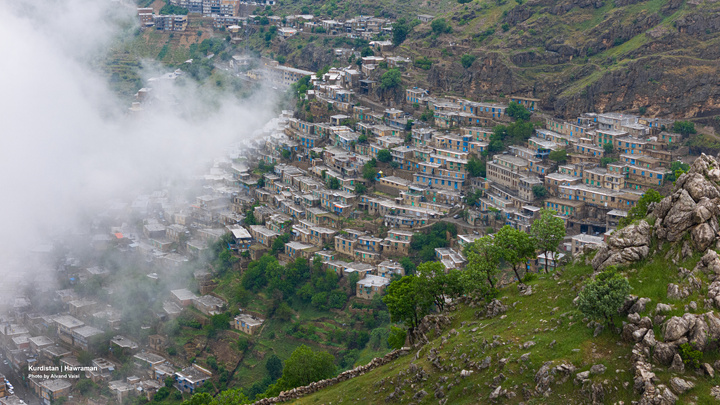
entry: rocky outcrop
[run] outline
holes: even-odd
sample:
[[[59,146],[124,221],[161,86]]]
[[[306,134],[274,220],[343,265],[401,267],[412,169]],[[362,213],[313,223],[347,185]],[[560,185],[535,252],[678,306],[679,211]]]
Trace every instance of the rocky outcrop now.
[[[681,318],[676,316],[669,319],[663,326],[663,336],[664,342],[663,351],[668,353],[663,353],[661,358],[657,359],[662,363],[667,364],[671,361],[680,345],[688,342],[693,344],[697,350],[704,351],[715,347],[720,336],[720,316],[712,311],[702,314],[685,313]],[[656,356],[659,349],[659,343],[655,351]]]
[[[491,318],[501,315],[507,311],[507,306],[503,304],[500,300],[494,299],[486,306],[486,317]]]
[[[608,239],[606,244],[599,249],[592,261],[592,265],[595,270],[601,270],[608,266],[629,264],[640,260],[648,256],[650,249],[651,226],[643,220],[636,224],[632,224],[613,233]]]
[[[660,240],[673,243],[678,242],[689,235],[694,249],[702,252],[717,244],[719,227],[717,218],[720,213],[720,165],[715,158],[702,154],[692,165],[689,171],[683,174],[677,179],[673,193],[655,205],[652,213],[656,218],[654,230],[656,235]],[[708,257],[708,262],[712,262],[713,257]]]

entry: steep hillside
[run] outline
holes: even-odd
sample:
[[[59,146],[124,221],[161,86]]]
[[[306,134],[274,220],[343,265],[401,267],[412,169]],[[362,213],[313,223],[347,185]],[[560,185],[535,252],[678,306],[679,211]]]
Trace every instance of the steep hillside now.
[[[362,403],[521,403],[615,403],[637,401],[641,404],[710,403],[720,399],[720,376],[714,373],[720,365],[720,315],[716,312],[720,301],[720,258],[717,253],[719,237],[720,163],[704,154],[692,166],[689,172],[679,177],[672,194],[648,206],[648,216],[611,235],[606,246],[588,254],[552,275],[542,275],[521,288],[511,284],[500,290],[498,300],[490,303],[464,301],[440,319],[449,319],[445,327],[425,327],[428,344],[413,346],[407,355],[356,378],[342,382],[296,400],[297,404]],[[630,283],[632,296],[621,305],[613,326],[604,326],[584,316],[577,307],[576,296],[599,271],[614,265]]]
[[[541,98],[543,108],[560,116],[572,116],[584,111],[639,110],[651,115],[700,116],[714,115],[720,113],[720,83],[717,60],[720,55],[720,5],[715,2],[664,0],[635,1],[547,0],[514,1],[501,0],[496,2],[473,2],[463,5],[457,3],[451,11],[435,16],[446,18],[453,28],[450,34],[433,34],[429,24],[419,24],[401,50],[413,55],[425,55],[436,61],[427,73],[427,84],[436,89],[476,98],[508,94],[519,94]],[[477,55],[476,61],[466,70],[460,63],[461,54]]]
[[[543,109],[560,116],[572,116],[585,111],[638,111],[649,115],[685,117],[710,116],[720,114],[720,68],[716,62],[720,54],[720,3],[700,0],[683,1],[679,0],[494,0],[461,2],[455,1],[380,1],[371,8],[364,0],[344,2],[325,2],[307,1],[280,5],[274,14],[284,15],[303,10],[320,15],[349,18],[360,13],[406,20],[413,27],[406,40],[395,53],[416,59],[426,57],[433,62],[406,74],[407,85],[425,86],[440,93],[450,93],[481,100],[510,94],[541,98]],[[281,44],[275,51],[303,67],[312,68],[333,62],[333,56],[319,50]],[[430,23],[420,23],[416,18],[419,13],[428,13],[447,22],[451,30],[433,29]],[[477,57],[470,67],[463,67],[461,57],[466,54]],[[347,64],[346,60],[334,62],[339,65]]]

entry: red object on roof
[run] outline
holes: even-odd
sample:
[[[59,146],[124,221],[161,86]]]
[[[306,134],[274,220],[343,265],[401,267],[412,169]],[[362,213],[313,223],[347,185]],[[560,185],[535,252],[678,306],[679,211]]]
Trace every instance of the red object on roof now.
[[[115,235],[117,239],[121,239],[124,238],[123,234],[119,232],[117,233],[115,233]]]

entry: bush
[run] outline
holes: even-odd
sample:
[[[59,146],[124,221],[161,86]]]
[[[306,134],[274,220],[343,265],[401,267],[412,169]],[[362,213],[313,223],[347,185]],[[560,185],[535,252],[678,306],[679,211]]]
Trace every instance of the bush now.
[[[554,161],[560,164],[567,162],[568,158],[568,156],[566,150],[562,149],[558,150],[551,151],[548,157],[549,159]]]
[[[673,132],[682,134],[684,136],[697,133],[694,123],[687,121],[676,121],[673,125],[672,130]]]
[[[684,364],[689,367],[695,369],[699,368],[702,359],[703,353],[699,350],[697,350],[694,344],[686,342],[680,345],[679,350],[679,354],[682,359]]]
[[[618,274],[615,268],[611,266],[601,273],[597,275],[595,280],[590,280],[579,294],[578,299],[578,309],[586,316],[592,319],[600,319],[605,320],[607,324],[612,325],[619,309],[625,301],[630,291],[630,285],[627,279]]]
[[[383,149],[377,152],[377,160],[384,163],[388,163],[388,162],[392,161],[392,156],[390,151],[386,149]]]
[[[468,68],[472,66],[477,57],[473,55],[468,54],[464,54],[461,58],[461,63],[463,67],[467,69]]]
[[[524,106],[518,103],[513,101],[514,102],[510,102],[506,111],[507,115],[514,119],[519,120],[527,121],[531,116],[531,112],[527,110]]]
[[[452,32],[452,28],[447,22],[444,18],[435,18],[431,23],[431,28],[433,33],[436,34],[450,33]]]

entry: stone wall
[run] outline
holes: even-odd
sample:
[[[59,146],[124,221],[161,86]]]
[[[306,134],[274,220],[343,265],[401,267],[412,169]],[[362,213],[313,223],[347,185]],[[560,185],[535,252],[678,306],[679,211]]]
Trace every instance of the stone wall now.
[[[402,349],[393,351],[380,358],[375,358],[369,363],[344,372],[333,378],[323,380],[312,383],[306,386],[298,387],[288,391],[283,391],[277,397],[261,399],[252,405],[270,405],[293,400],[316,392],[320,390],[336,384],[362,375],[374,369],[390,362],[409,352],[409,348]]]

